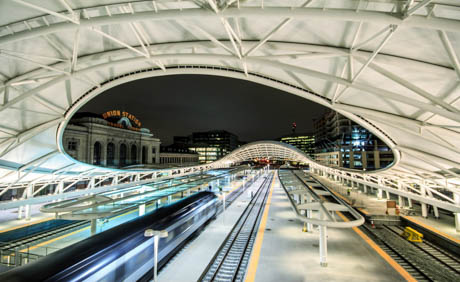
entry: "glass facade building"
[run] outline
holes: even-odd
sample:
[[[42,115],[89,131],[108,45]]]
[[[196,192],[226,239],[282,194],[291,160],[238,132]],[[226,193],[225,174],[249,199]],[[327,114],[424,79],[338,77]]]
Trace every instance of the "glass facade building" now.
[[[315,160],[322,164],[334,167],[342,167],[354,169],[371,170],[383,168],[387,166],[393,162],[393,154],[390,148],[375,136],[371,132],[340,114],[334,111],[327,111],[320,119],[314,120],[315,136],[316,140],[315,147]]]
[[[289,135],[283,136],[278,139],[278,141],[289,144],[296,147],[307,154],[311,156],[315,153],[315,137],[313,133],[294,133]]]
[[[185,137],[181,136],[175,136],[174,139],[175,143],[187,146],[189,150],[198,153],[198,158],[200,163],[207,163],[215,161],[221,158],[229,153],[238,147],[240,143],[237,135],[224,130],[211,130],[213,131],[199,132],[194,132],[189,136]]]

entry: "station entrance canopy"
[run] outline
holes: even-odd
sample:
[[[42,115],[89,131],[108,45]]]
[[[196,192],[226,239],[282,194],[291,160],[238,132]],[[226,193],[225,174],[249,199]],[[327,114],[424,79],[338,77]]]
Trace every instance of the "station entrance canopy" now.
[[[445,188],[452,192],[447,198],[458,206],[460,155],[460,3],[449,0],[310,1],[249,0],[131,1],[13,0],[0,2],[0,170],[1,194],[21,183],[29,186],[45,179],[71,179],[100,175],[121,174],[126,172],[95,167],[75,161],[65,154],[61,138],[66,124],[76,111],[97,95],[114,86],[145,77],[180,74],[208,74],[243,79],[280,89],[335,110],[370,130],[394,151],[395,161],[390,169],[375,172],[376,177],[388,179],[395,177],[419,183],[414,189],[420,189],[421,185]],[[196,169],[208,169],[224,164],[217,162]]]

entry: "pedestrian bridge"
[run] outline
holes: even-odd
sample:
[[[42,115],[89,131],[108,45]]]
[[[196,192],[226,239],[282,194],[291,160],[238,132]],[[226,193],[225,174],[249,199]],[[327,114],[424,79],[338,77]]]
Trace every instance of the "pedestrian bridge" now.
[[[14,207],[35,201],[39,192],[51,184],[58,184],[57,194],[45,197],[62,197],[73,184],[84,180],[89,182],[88,189],[105,189],[101,185],[109,180],[115,185],[127,178],[137,183],[163,177],[225,166],[256,157],[302,161],[310,164],[315,173],[333,175],[338,179],[374,185],[378,189],[458,212],[460,203],[460,5],[454,1],[345,0],[341,1],[217,0],[179,1],[88,1],[57,0],[53,1],[13,0],[0,3],[0,186],[0,196],[11,189],[21,189],[21,201],[0,203],[1,208]],[[295,149],[279,144],[264,142],[244,146],[217,162],[200,166],[163,171],[126,171],[101,168],[77,162],[65,153],[62,143],[62,136],[67,123],[76,111],[96,96],[117,85],[142,78],[178,74],[199,74],[223,76],[246,80],[276,88],[335,110],[371,131],[393,150],[395,160],[390,168],[370,173],[349,172],[320,166]]]

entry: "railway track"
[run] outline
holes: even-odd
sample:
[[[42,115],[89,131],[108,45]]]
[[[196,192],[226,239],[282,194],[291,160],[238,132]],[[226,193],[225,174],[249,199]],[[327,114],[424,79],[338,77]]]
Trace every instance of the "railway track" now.
[[[382,225],[382,228],[371,228],[368,224],[357,227],[366,234],[384,251],[396,262],[408,272],[412,277],[418,281],[459,281],[460,273],[460,258],[454,254],[447,251],[428,241],[421,243],[410,242],[406,240],[400,235],[404,229],[400,226],[392,226]],[[345,216],[351,218],[351,214],[344,213]]]
[[[386,253],[397,263],[407,271],[412,277],[418,281],[434,281],[427,276],[421,267],[413,262],[410,257],[409,257],[401,250],[377,232],[372,228],[365,224],[358,228],[365,233]]]
[[[232,229],[229,234],[221,245],[211,261],[208,265],[199,279],[199,281],[243,281],[250,256],[257,232],[257,228],[259,224],[269,192],[271,181],[273,174],[269,174],[264,181]]]
[[[405,243],[408,243],[413,246],[418,250],[422,252],[425,259],[430,259],[435,261],[439,263],[439,267],[443,267],[443,272],[449,272],[454,276],[460,277],[460,258],[457,256],[445,250],[426,240],[422,243],[410,242],[404,240]],[[399,235],[403,232],[404,228],[400,226],[383,226],[388,230],[403,240]]]
[[[398,226],[388,226],[384,225],[380,228],[372,228],[365,224],[359,227],[364,232],[384,251],[396,262],[402,267],[414,278],[418,281],[457,281],[460,274],[460,262],[458,257],[446,251],[427,241],[423,243],[415,243],[407,241],[400,235],[402,232],[402,227]]]

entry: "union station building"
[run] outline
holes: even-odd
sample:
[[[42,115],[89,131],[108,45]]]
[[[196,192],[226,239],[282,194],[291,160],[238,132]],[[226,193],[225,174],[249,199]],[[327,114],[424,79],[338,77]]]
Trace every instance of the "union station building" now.
[[[114,110],[101,114],[103,115],[85,112],[75,114],[66,128],[63,139],[63,145],[69,155],[79,161],[91,164],[112,167],[122,167],[142,164],[146,165],[151,164],[158,164],[160,161],[160,139],[154,137],[148,128],[142,128],[138,119],[133,115],[124,111]]]

